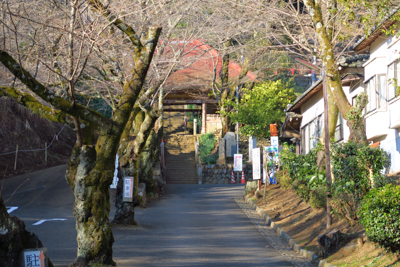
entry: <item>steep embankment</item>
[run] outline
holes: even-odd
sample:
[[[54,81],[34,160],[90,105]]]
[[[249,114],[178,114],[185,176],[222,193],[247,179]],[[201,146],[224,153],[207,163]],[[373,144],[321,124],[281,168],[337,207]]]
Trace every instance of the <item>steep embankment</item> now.
[[[67,162],[73,146],[75,142],[75,135],[73,131],[69,126],[58,123],[48,121],[33,113],[28,109],[20,105],[12,99],[3,97],[0,101],[0,179],[7,177],[53,166]],[[14,169],[17,144],[18,146],[17,161],[15,171]],[[45,151],[44,149],[47,142],[47,163],[45,160]],[[24,150],[34,150],[32,151],[22,151]]]

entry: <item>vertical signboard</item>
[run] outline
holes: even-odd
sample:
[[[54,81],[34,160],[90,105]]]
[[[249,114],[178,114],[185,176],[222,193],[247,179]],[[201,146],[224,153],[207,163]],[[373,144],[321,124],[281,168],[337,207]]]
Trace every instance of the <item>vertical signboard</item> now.
[[[133,202],[133,196],[134,182],[134,178],[132,177],[124,177],[123,195],[123,201],[126,202]]]
[[[243,160],[242,154],[234,154],[234,171],[242,171],[242,158]]]
[[[33,249],[26,249],[22,250],[19,256],[20,264],[19,266],[28,267],[48,267],[48,255],[47,248],[37,248]]]
[[[253,180],[260,180],[261,178],[260,153],[260,148],[254,148],[252,151],[253,165],[252,163]]]

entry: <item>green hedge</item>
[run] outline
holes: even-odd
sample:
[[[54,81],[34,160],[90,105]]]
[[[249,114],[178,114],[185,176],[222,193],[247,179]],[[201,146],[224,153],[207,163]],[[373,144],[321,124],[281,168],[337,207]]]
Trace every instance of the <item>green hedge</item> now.
[[[363,199],[357,213],[360,218],[361,225],[365,228],[366,234],[371,241],[379,243],[384,248],[394,252],[400,252],[400,186],[396,186],[391,184],[388,184],[383,187],[376,189],[372,189]]]

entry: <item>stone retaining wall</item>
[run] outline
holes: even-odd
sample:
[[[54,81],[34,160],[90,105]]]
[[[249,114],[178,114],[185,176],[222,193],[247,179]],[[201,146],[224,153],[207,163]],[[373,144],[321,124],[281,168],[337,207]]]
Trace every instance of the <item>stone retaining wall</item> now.
[[[233,164],[215,164],[211,165],[202,165],[202,184],[227,184],[231,183],[231,175],[233,168]],[[246,181],[252,181],[252,164],[244,164],[243,167],[244,172]],[[241,174],[238,181],[237,179],[237,174],[235,171],[234,176],[237,184],[241,182]]]

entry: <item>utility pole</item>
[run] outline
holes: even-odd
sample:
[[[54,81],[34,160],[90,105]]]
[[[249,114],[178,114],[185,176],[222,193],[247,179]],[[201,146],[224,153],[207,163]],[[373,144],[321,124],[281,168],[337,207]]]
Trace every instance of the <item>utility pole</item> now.
[[[239,122],[236,122],[237,136],[237,150],[236,154],[239,154]],[[239,97],[239,86],[237,86],[236,89],[236,105],[237,105],[236,109],[236,113],[238,113]],[[237,172],[237,181],[239,181],[240,172]]]
[[[331,194],[331,181],[332,183],[331,177],[330,154],[330,141],[329,136],[328,113],[328,98],[327,93],[326,76],[326,68],[325,66],[323,72],[322,70],[323,80],[323,86],[324,108],[324,121],[325,143],[325,149],[326,171],[326,175],[327,197],[326,199],[327,203],[327,229],[329,229],[332,223],[332,219],[330,202]]]

